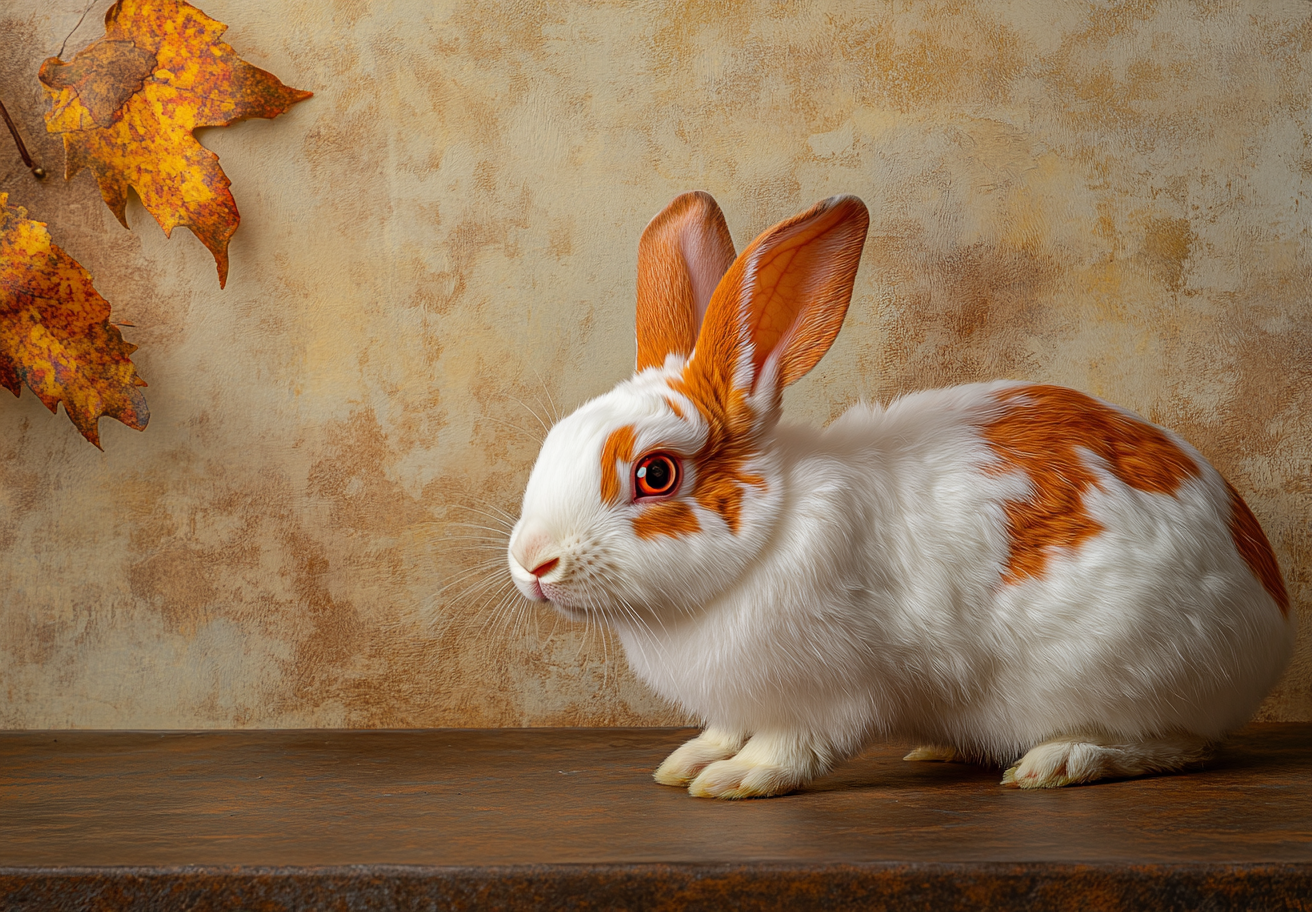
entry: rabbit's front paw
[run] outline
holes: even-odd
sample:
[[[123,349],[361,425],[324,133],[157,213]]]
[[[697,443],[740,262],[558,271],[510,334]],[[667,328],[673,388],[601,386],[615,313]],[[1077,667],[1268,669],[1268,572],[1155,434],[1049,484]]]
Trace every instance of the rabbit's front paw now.
[[[797,771],[773,765],[766,765],[742,759],[742,755],[710,764],[688,785],[689,793],[695,797],[706,797],[726,799],[736,799],[782,795],[797,789],[805,780]]]
[[[699,736],[685,743],[669,755],[653,773],[653,778],[660,784],[681,787],[687,786],[709,764],[734,756],[743,745],[745,738],[716,728],[708,728]]]
[[[794,791],[828,770],[831,766],[830,753],[823,745],[817,745],[809,737],[788,733],[765,733],[757,732],[733,757],[708,764],[688,786],[692,796],[731,799],[777,796]]]

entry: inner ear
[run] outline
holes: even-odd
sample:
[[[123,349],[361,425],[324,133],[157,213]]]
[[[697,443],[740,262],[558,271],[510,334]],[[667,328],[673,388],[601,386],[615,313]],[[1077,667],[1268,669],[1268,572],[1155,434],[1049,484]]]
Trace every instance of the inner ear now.
[[[638,371],[663,364],[668,354],[690,355],[715,288],[736,257],[734,247],[723,214],[712,197],[701,190],[680,195],[650,222],[639,241],[636,322]]]
[[[681,237],[682,250],[690,281],[693,301],[693,339],[699,333],[711,298],[719,282],[735,258],[734,246],[721,211],[716,207],[715,212],[723,234],[700,231],[685,231]]]

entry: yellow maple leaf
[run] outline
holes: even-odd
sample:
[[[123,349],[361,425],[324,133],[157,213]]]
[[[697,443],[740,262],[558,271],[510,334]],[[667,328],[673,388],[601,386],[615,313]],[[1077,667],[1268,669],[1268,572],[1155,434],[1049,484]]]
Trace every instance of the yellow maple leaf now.
[[[141,431],[149,421],[149,411],[139,387],[145,386],[129,357],[136,347],[124,341],[117,327],[109,323],[110,304],[94,290],[89,273],[59,247],[54,245],[44,223],[28,220],[25,208],[8,206],[8,194],[0,193],[0,384],[18,396],[25,383],[53,413],[61,400],[70,419],[87,440],[100,447],[96,422],[105,414]]]
[[[169,237],[176,226],[188,227],[214,255],[222,288],[228,272],[228,243],[239,222],[239,214],[217,156],[200,145],[192,133],[196,128],[227,125],[242,118],[276,116],[313,93],[287,87],[271,74],[240,59],[232,47],[218,39],[228,27],[181,0],[118,0],[105,15],[106,34],[66,63],[54,57],[46,60],[38,73],[52,104],[46,119],[48,132],[63,134],[66,153],[66,179],[87,166],[95,176],[105,201],[124,226],[128,187],[132,188]]]

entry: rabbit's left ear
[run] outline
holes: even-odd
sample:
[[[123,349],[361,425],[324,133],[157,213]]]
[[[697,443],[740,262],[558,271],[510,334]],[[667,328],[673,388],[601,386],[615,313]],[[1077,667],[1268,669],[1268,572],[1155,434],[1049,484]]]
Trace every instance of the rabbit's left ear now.
[[[869,223],[869,214],[863,202],[854,196],[835,196],[765,231],[738,257],[715,289],[687,371],[702,376],[701,389],[716,389],[726,400],[731,389],[751,398],[765,397],[774,412],[783,388],[805,375],[821,358],[836,339],[847,310]]]
[[[680,195],[650,222],[640,238],[638,258],[636,329],[638,348],[636,370],[662,365],[669,353],[688,356],[692,351],[712,294],[735,258],[735,249],[723,215],[713,197],[701,190]]]

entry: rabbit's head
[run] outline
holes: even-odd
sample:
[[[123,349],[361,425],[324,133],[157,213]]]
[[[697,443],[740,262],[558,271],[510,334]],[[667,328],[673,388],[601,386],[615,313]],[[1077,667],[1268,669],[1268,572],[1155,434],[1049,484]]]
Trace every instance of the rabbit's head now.
[[[846,313],[869,221],[864,203],[852,196],[834,197],[765,231],[737,258],[722,214],[711,196],[698,191],[677,197],[644,231],[639,246],[637,313],[637,372],[610,392],[586,403],[551,429],[532,472],[508,550],[512,578],[526,598],[550,601],[569,617],[597,615],[617,624],[672,612],[692,611],[729,587],[751,561],[762,559],[785,503],[779,454],[771,443],[784,387],[808,373],[833,343]]]

